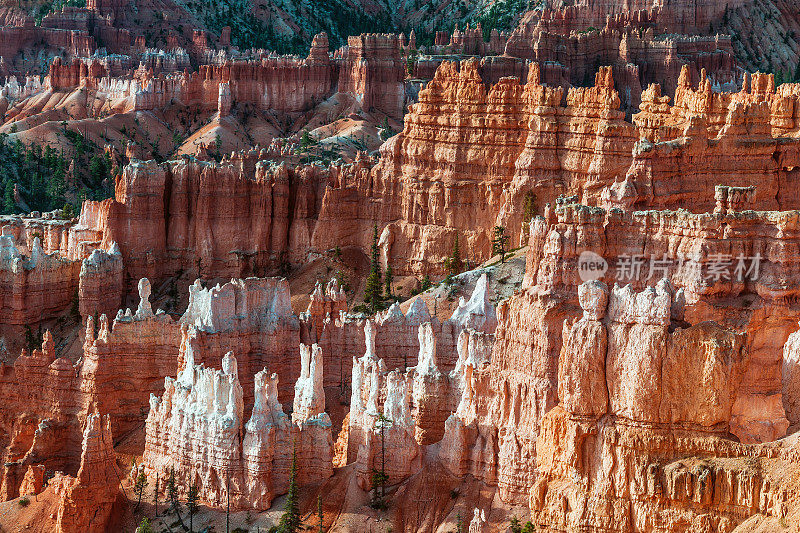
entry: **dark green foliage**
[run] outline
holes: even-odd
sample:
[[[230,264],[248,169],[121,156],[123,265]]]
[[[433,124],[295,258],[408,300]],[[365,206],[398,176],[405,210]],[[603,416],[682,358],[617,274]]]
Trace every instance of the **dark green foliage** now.
[[[207,2],[188,2],[189,8],[202,8],[201,16],[210,30],[219,33],[225,25],[231,27],[231,44],[240,48],[262,48],[279,52],[306,55],[311,38],[317,33],[323,31],[328,33],[332,50],[348,43],[347,36],[373,32],[387,32],[393,29],[387,13],[367,14],[359,5],[338,0],[319,0],[309,3],[293,2],[279,3],[257,0],[212,0]],[[287,16],[302,22],[303,29],[288,34],[276,30],[277,25],[273,22]]]
[[[183,521],[181,515],[181,506],[178,497],[178,489],[176,484],[174,468],[171,468],[167,488],[167,493],[170,504],[170,509],[176,516],[178,522],[184,530],[188,530]]]
[[[527,243],[530,232],[530,221],[535,216],[537,211],[536,196],[532,191],[529,191],[524,195],[523,208],[522,228],[523,232],[523,243]]]
[[[416,64],[419,53],[417,50],[412,50],[408,55],[406,59],[406,72],[408,77],[413,77]]]
[[[488,40],[493,29],[502,30],[510,29],[518,20],[521,14],[535,6],[536,2],[529,0],[497,0],[488,4],[488,6],[478,18],[484,35],[484,40]]]
[[[396,133],[391,127],[388,122],[388,118],[386,118],[381,128],[379,135],[382,141],[386,141],[387,140],[396,134]]]
[[[22,507],[27,507],[30,503],[30,499],[28,496],[24,496],[18,500],[18,505]]]
[[[421,291],[423,292],[433,287],[433,284],[428,275],[426,273],[426,275],[423,279],[421,285]]]
[[[0,133],[0,185],[3,189],[3,214],[11,214],[21,212],[14,196],[14,189],[16,185],[21,200],[32,210],[47,211],[63,207],[65,200],[65,177],[68,164],[64,157],[48,146],[43,151],[40,145],[32,144],[26,147],[18,140],[9,143],[7,135]]]
[[[388,480],[388,476],[385,471],[385,430],[391,426],[392,421],[381,413],[378,416],[375,423],[380,430],[381,440],[381,450],[380,469],[373,468],[371,483],[373,492],[370,504],[374,509],[385,510],[388,506],[386,499],[386,484]]]
[[[187,507],[189,515],[189,533],[193,533],[193,517],[196,512],[198,508],[198,502],[199,490],[197,484],[192,484],[189,489],[187,497]]]
[[[0,191],[2,195],[2,214],[20,213],[26,205],[32,211],[50,211],[64,208],[66,218],[73,216],[77,210],[77,199],[101,200],[110,197],[113,191],[113,165],[109,156],[101,152],[95,144],[88,141],[79,133],[64,129],[63,134],[74,146],[72,161],[63,152],[59,152],[50,147],[32,143],[26,146],[17,139],[11,142],[6,134],[0,134]],[[67,179],[70,164],[73,168],[72,185],[68,186]],[[20,206],[14,194],[15,185],[19,196]]]
[[[313,137],[312,137],[307,129],[304,129],[299,142],[300,150],[302,152],[307,152],[309,148],[317,144],[317,140]]]
[[[158,516],[159,491],[159,479],[158,472],[156,476],[156,481],[154,487],[153,498],[153,502],[155,506],[155,516]]]
[[[510,522],[510,527],[511,533],[535,533],[535,528],[530,521],[526,522],[524,526],[522,526],[518,518],[513,516]]]
[[[46,1],[30,9],[29,14],[33,16],[36,24],[40,26],[43,17],[50,13],[59,12],[65,6],[86,8],[86,0],[46,0]]]
[[[315,162],[319,162],[324,164],[328,164],[335,160],[342,159],[337,147],[332,145],[320,144],[318,140],[311,135],[307,129],[304,129],[302,133],[298,144],[297,153],[301,155],[300,162],[308,164]]]
[[[72,317],[77,320],[80,320],[80,313],[79,304],[80,302],[79,297],[79,293],[76,289],[72,299],[70,312]],[[95,324],[99,323],[96,319]]]
[[[364,299],[365,303],[369,306],[371,312],[373,313],[377,311],[381,308],[382,300],[381,294],[382,290],[382,277],[379,259],[378,234],[377,225],[374,225],[373,232],[373,240],[371,248],[370,267],[370,271],[367,278]]]
[[[509,238],[505,233],[505,228],[502,226],[495,226],[493,231],[492,246],[492,251],[493,255],[500,255],[501,263],[505,263],[505,256],[507,252],[507,245]]]
[[[18,212],[18,209],[14,197],[14,182],[9,180],[5,180],[2,185],[4,190],[3,193],[3,203],[2,207],[3,211],[3,214],[12,214]]]
[[[178,494],[176,485],[174,468],[171,468],[167,486],[167,496],[170,502],[174,506],[178,501]]]
[[[143,468],[140,468],[137,476],[134,488],[134,491],[137,497],[137,503],[135,507],[135,511],[139,508],[144,492],[148,484]]]
[[[347,277],[341,270],[337,270],[335,275],[335,279],[336,279],[339,285],[345,292],[349,292],[350,288],[349,281]]]
[[[299,507],[297,480],[296,482],[297,472],[296,447],[293,451],[289,489],[288,489],[286,501],[284,505],[284,511],[277,528],[277,533],[295,533],[299,531],[302,525]]]
[[[317,507],[318,525],[318,533],[324,533],[324,523],[323,521],[324,517],[322,507],[321,495],[318,495]]]
[[[385,484],[387,477],[385,473],[377,469],[373,469],[371,479],[371,484],[373,493],[371,497],[370,506],[375,509],[381,510],[385,509],[387,505],[382,493],[382,488]]]
[[[392,284],[393,282],[393,273],[391,265],[387,265],[385,275],[384,298],[388,300],[389,299],[393,298]]]
[[[38,334],[34,334],[30,326],[25,325],[25,335],[26,345],[29,353],[32,353],[34,349],[40,348],[43,342],[43,338],[41,330],[41,325],[39,329]]]
[[[150,523],[147,517],[144,517],[139,525],[136,530],[136,533],[153,533],[153,531],[150,525]]]
[[[451,253],[449,257],[445,259],[445,267],[448,273],[448,277],[459,274],[463,269],[463,262],[461,257],[458,234],[456,235]]]

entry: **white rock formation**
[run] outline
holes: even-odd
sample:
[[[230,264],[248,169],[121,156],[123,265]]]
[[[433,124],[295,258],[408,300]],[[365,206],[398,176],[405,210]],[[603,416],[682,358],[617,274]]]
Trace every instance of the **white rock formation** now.
[[[493,334],[482,333],[471,329],[463,329],[460,333],[457,342],[456,348],[458,356],[455,367],[449,374],[450,383],[453,387],[452,393],[456,393],[456,399],[460,399],[461,394],[464,389],[464,378],[465,367],[469,366],[474,370],[479,368],[490,360],[495,338]]]
[[[478,331],[489,333],[493,333],[497,326],[497,319],[494,305],[489,301],[488,286],[488,281],[485,272],[478,280],[469,301],[465,301],[461,297],[458,307],[451,316],[450,320],[457,323],[464,328],[471,328]]]
[[[295,424],[291,422],[278,401],[278,376],[263,370],[255,375],[253,411],[245,425],[243,414],[243,396],[236,359],[230,352],[223,357],[221,369],[211,369],[195,364],[192,342],[190,338],[182,345],[184,366],[175,379],[165,378],[165,393],[160,399],[151,394],[151,409],[147,419],[144,460],[146,472],[152,480],[157,475],[163,484],[173,468],[180,487],[187,487],[196,482],[200,489],[200,499],[218,505],[226,505],[229,494],[231,505],[237,509],[268,509],[274,498],[288,490],[293,451],[297,456],[298,484],[319,483],[333,474],[333,445],[330,419],[324,411],[324,392],[321,386],[321,353],[318,347],[305,347],[303,358],[304,371],[297,385]]]
[[[203,331],[212,332],[228,331],[249,327],[266,327],[274,324],[278,321],[292,317],[296,320],[292,314],[288,281],[280,278],[249,278],[245,279],[233,279],[226,284],[204,289],[199,279],[189,287],[189,303],[186,311],[179,321],[185,324],[191,324]]]
[[[486,520],[484,511],[479,509],[475,508],[473,513],[473,517],[471,521],[469,526],[468,533],[482,533]]]
[[[424,323],[433,321],[429,310],[423,298],[418,296],[412,302],[405,317],[408,324],[414,326],[418,326]]]
[[[296,383],[292,419],[295,425],[324,413],[325,407],[325,395],[323,385],[323,358],[321,349],[316,343],[311,346],[300,344],[301,364],[301,374]]]
[[[150,302],[151,290],[151,284],[147,278],[141,278],[138,284],[138,289],[140,300],[135,317],[138,319],[142,319],[153,315],[152,307]]]
[[[583,317],[589,320],[601,320],[605,315],[608,302],[608,291],[607,287],[603,282],[596,280],[590,280],[579,285],[578,290],[579,303],[583,310]]]

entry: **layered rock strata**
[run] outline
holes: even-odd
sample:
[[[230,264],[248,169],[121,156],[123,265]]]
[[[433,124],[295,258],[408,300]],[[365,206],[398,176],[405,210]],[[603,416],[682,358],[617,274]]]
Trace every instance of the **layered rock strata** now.
[[[742,394],[743,377],[752,361],[745,344],[745,334],[736,333],[710,321],[670,331],[669,324],[678,314],[667,280],[636,295],[615,287],[610,293],[602,282],[585,282],[579,289],[583,318],[565,325],[558,377],[559,404],[542,418],[536,458],[539,475],[531,493],[531,504],[536,524],[546,531],[596,526],[610,531],[711,529],[730,532],[752,513],[785,520],[784,494],[780,480],[758,465],[762,461],[787,461],[781,446],[748,446],[729,439],[735,417],[735,406]]]
[[[332,475],[333,444],[330,419],[324,411],[325,400],[322,385],[322,358],[318,347],[301,346],[302,372],[295,387],[295,408],[290,421],[278,402],[276,373],[270,377],[265,370],[255,375],[254,404],[250,420],[245,424],[243,394],[237,362],[230,352],[223,358],[221,371],[195,364],[190,355],[176,379],[166,377],[164,397],[151,396],[151,409],[147,419],[144,461],[146,474],[163,480],[162,490],[173,473],[180,486],[198,485],[202,500],[214,505],[231,504],[234,508],[268,509],[273,498],[287,490],[293,461],[297,468],[297,483],[302,484],[319,483]]]
[[[378,222],[382,255],[398,274],[442,273],[442,264],[457,235],[468,254],[479,259],[489,255],[492,228],[502,224],[516,245],[527,233],[528,215],[539,213],[562,194],[576,194],[583,203],[628,209],[680,205],[693,210],[714,210],[714,186],[742,187],[760,180],[751,206],[756,209],[795,208],[799,142],[786,136],[797,130],[795,112],[798,91],[791,84],[775,89],[771,76],[751,76],[739,93],[717,93],[702,72],[695,88],[688,68],[682,69],[673,106],[657,85],[646,89],[641,109],[632,123],[625,121],[610,68],[602,68],[593,87],[564,90],[541,84],[540,68],[532,64],[525,86],[505,77],[487,91],[475,62],[443,63],[406,118],[404,130],[382,146],[380,162],[374,166],[363,156],[350,165],[282,167],[257,162],[259,155],[213,163],[184,160],[159,165],[135,161],[127,166],[116,186],[115,200],[85,205],[80,224],[67,230],[59,246],[69,258],[87,257],[92,242],[100,242],[107,252],[116,241],[122,254],[127,279],[151,278],[158,281],[181,272],[210,277],[240,277],[276,270],[284,262],[297,263],[336,246],[368,248],[369,229]]]
[[[260,370],[265,368],[284,377],[289,382],[279,388],[279,399],[286,405],[290,405],[292,396],[292,382],[302,374],[296,352],[300,339],[300,327],[297,317],[292,313],[288,282],[282,278],[249,278],[233,281],[205,289],[198,279],[189,289],[189,304],[186,311],[179,321],[181,345],[179,357],[179,369],[190,358],[198,364],[203,363],[210,367],[219,367],[228,350],[238,354],[237,359],[241,373],[239,378],[244,389],[244,403],[248,410],[252,404],[253,376]]]
[[[15,329],[19,332],[24,327],[35,327],[45,320],[56,317],[76,299],[78,294],[78,277],[80,263],[62,259],[58,253],[49,254],[45,253],[38,237],[34,237],[28,256],[24,255],[16,248],[13,235],[0,236],[0,298],[2,302],[0,309],[0,321],[4,328]]]
[[[0,391],[5,407],[0,413],[7,431],[2,439],[4,468],[0,490],[5,500],[17,497],[25,474],[30,465],[43,464],[49,469],[74,473],[78,465],[81,421],[94,410],[108,415],[115,434],[122,435],[140,428],[146,416],[149,395],[163,393],[164,377],[177,374],[187,358],[196,358],[210,365],[221,364],[226,346],[241,349],[242,368],[250,374],[241,378],[251,389],[241,397],[249,410],[255,400],[252,394],[255,369],[267,366],[290,377],[300,376],[301,370],[296,354],[300,327],[289,306],[288,287],[284,281],[251,279],[238,281],[210,290],[193,285],[191,305],[179,323],[158,309],[155,313],[149,301],[150,285],[145,278],[139,282],[140,302],[136,310],[120,310],[112,324],[101,314],[98,325],[91,314],[87,318],[83,357],[76,363],[56,356],[52,336],[45,331],[43,349],[19,356],[13,366],[2,365]],[[291,405],[291,384],[283,388],[284,402]]]
[[[59,499],[55,529],[59,533],[101,533],[107,531],[113,508],[119,492],[120,477],[117,467],[109,418],[93,414],[87,417],[83,438],[80,466],[76,478],[59,473],[50,481]]]
[[[112,244],[108,252],[100,249],[95,249],[90,256],[82,261],[79,277],[78,296],[80,314],[84,322],[90,316],[98,317],[102,314],[112,317],[121,306],[124,293],[124,271],[121,252],[116,244]]]
[[[348,462],[355,461],[359,485],[364,491],[372,488],[372,474],[376,471],[383,472],[387,477],[387,484],[391,485],[402,481],[419,468],[422,454],[419,444],[415,439],[415,424],[411,410],[411,389],[408,375],[398,370],[387,371],[385,363],[373,354],[368,353],[358,359],[354,358],[348,432]]]
[[[497,337],[489,366],[470,372],[462,402],[446,424],[439,460],[455,475],[473,475],[497,487],[504,501],[530,502],[541,524],[556,530],[573,527],[609,527],[616,531],[636,530],[636,517],[624,513],[602,520],[590,500],[585,513],[572,512],[593,492],[607,493],[605,484],[591,489],[593,481],[609,475],[606,463],[580,460],[597,455],[563,446],[564,430],[571,435],[633,435],[639,430],[655,439],[652,451],[637,450],[659,464],[680,459],[655,442],[679,439],[681,449],[702,459],[714,455],[715,446],[731,457],[780,456],[780,446],[760,445],[784,437],[793,414],[793,343],[784,344],[795,329],[796,308],[791,302],[797,258],[784,250],[792,249],[794,212],[730,212],[696,215],[684,211],[627,213],[585,207],[566,200],[532,223],[529,257],[522,291],[499,306]],[[638,506],[653,526],[672,504],[665,500],[650,505],[647,491],[634,494],[609,480],[607,507]],[[580,256],[591,251],[609,263],[596,282],[580,285]],[[567,497],[570,505],[555,505],[564,494],[554,486],[567,475],[562,460],[577,468],[576,491]],[[720,510],[712,520],[728,530],[747,516]],[[691,503],[674,503],[690,524],[700,524],[702,511],[693,511]],[[554,485],[540,493],[535,488],[544,464]],[[687,385],[686,377],[695,375],[703,386]],[[631,283],[608,291],[601,283]],[[780,498],[781,489],[773,488],[764,498]],[[549,431],[544,451],[539,448],[544,430]],[[765,507],[751,511],[780,517]],[[626,269],[627,259],[633,259],[634,271]],[[615,459],[624,465],[630,456],[619,456]],[[601,445],[593,436],[586,446]],[[551,488],[554,499],[542,500]],[[688,346],[708,346],[703,352]]]

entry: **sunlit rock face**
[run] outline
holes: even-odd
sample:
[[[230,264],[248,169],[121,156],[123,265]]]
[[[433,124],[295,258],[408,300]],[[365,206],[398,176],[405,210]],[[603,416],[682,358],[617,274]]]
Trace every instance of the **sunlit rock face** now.
[[[198,485],[202,499],[216,505],[230,504],[241,509],[268,509],[273,499],[288,489],[293,460],[297,467],[297,482],[301,484],[319,483],[332,475],[333,444],[330,419],[324,411],[325,399],[322,383],[322,358],[318,346],[301,346],[302,371],[295,388],[295,409],[291,417],[287,416],[278,400],[278,375],[261,371],[254,376],[254,402],[249,421],[245,422],[243,393],[239,378],[238,363],[231,352],[223,358],[221,370],[194,364],[190,353],[176,379],[166,378],[164,396],[151,396],[146,432],[144,462],[147,475],[166,484],[172,475],[184,486]]]

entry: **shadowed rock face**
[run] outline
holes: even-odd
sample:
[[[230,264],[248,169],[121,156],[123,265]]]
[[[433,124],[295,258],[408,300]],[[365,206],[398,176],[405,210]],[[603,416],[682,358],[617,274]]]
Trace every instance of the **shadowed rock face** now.
[[[80,466],[76,478],[59,473],[50,481],[59,500],[55,530],[61,533],[76,533],[80,531],[99,533],[104,531],[112,513],[112,508],[117,498],[119,480],[109,418],[93,414],[87,417],[83,436]]]

